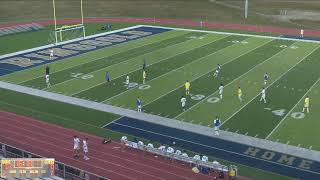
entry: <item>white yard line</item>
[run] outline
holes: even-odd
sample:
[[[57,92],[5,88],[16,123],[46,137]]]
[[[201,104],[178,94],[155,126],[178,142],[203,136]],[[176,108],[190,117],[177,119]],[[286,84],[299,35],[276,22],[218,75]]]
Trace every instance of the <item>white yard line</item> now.
[[[242,36],[253,37],[269,39],[277,39],[281,40],[298,41],[303,42],[316,43],[320,43],[320,41],[314,40],[299,39],[291,38],[285,38],[273,36],[254,35],[250,34],[238,33],[224,32],[216,31],[200,30],[192,29],[180,28],[176,28],[170,27],[160,26],[144,25],[144,27],[150,27],[161,28],[165,28],[175,30],[189,31],[198,32],[203,32],[217,34],[234,35]]]
[[[120,116],[120,117],[113,120],[107,123],[100,128],[105,128],[106,127],[112,123],[114,123],[114,122],[119,120],[125,116]]]
[[[244,76],[251,72],[252,71],[256,68],[262,65],[267,62],[274,57],[281,53],[285,52],[288,49],[284,48],[286,49],[283,49],[273,55],[267,59],[260,63],[256,65],[248,71],[240,76],[233,80],[229,83],[224,86],[226,87],[232,84],[236,81],[240,79]],[[209,95],[205,98],[204,98],[193,105],[185,111],[176,116],[174,119],[183,114],[194,108],[200,103],[210,98],[212,98],[210,97],[218,92],[218,90],[216,90],[216,91]],[[294,42],[293,44],[295,44]]]
[[[253,49],[252,50],[243,52],[243,53],[236,57],[223,64],[220,65],[223,67],[223,65],[227,64],[234,61],[235,60],[244,55],[249,53],[254,50],[268,43],[269,42],[271,41],[267,41],[267,42],[263,44],[260,46],[258,46]],[[153,102],[169,94],[174,91],[175,91],[180,88],[184,86],[185,85],[182,85],[162,95],[148,103],[143,106],[145,106],[152,103]],[[204,76],[213,71],[215,70],[210,70],[206,72],[203,75],[195,77],[196,78],[191,79],[190,83],[191,82],[194,81]],[[227,46],[230,47],[235,45],[230,45],[232,46]],[[222,48],[221,50],[223,50]]]
[[[195,49],[198,48],[202,47],[209,44],[222,39],[230,36],[225,36],[223,37],[222,37],[214,41],[211,41],[205,44],[198,47],[194,48],[190,50],[186,50],[172,56],[171,56],[164,58],[157,62],[150,64],[148,64],[148,66],[156,64],[168,59],[179,55]],[[105,81],[90,87],[77,92],[71,94],[71,96],[75,95],[93,88],[95,88],[95,87],[105,83]],[[124,74],[118,76],[113,79],[116,79],[126,74],[129,74],[138,70],[138,67],[137,69],[130,71]],[[194,39],[189,39],[191,40],[187,40],[190,41]],[[185,42],[187,42],[186,40]]]
[[[59,69],[58,71],[54,71],[51,75],[53,75],[56,73],[73,68],[79,66],[93,62],[116,55],[129,51],[134,49],[141,48],[141,47],[155,43],[159,42],[157,41],[153,41],[155,42],[152,42],[135,46],[124,51],[122,51],[112,54],[97,58],[93,59],[90,61],[88,61],[81,63],[76,64],[72,66],[69,66],[65,68]],[[109,47],[113,47],[126,44],[127,43],[120,43],[112,46],[108,46],[104,48],[92,51],[90,51],[86,53],[70,57],[70,58],[65,59],[63,60],[71,59],[75,58],[81,55],[88,55],[88,53],[90,53],[98,51],[102,51]],[[35,79],[43,77],[43,75],[30,79],[17,83],[20,84],[24,83],[30,81],[31,81]],[[54,61],[50,63],[47,63],[43,65],[38,66],[38,67],[45,66],[52,63],[60,61],[59,59],[58,61]],[[158,41],[160,42],[165,40],[169,40],[167,39],[163,39],[163,40]],[[172,38],[179,37],[180,36],[176,36]],[[132,43],[134,41],[133,39]],[[139,38],[142,39],[144,38]],[[138,40],[140,39],[135,39]],[[33,68],[29,69],[30,70]],[[130,40],[129,42],[131,42]],[[118,62],[117,64],[119,64]]]
[[[103,69],[111,68],[115,66],[120,64],[124,64],[130,62],[132,60],[155,52],[158,51],[162,50],[166,48],[175,46],[180,44],[183,43],[190,41],[191,40],[187,40],[179,43],[164,47],[160,48],[156,50],[145,53],[138,56],[132,57],[125,61],[119,62],[118,63],[107,66],[104,67],[91,72],[82,74],[81,76],[82,76],[94,73],[100,71],[105,70]],[[50,88],[55,86],[61,84],[71,81],[75,79],[78,79],[82,77],[76,77],[53,85],[49,88],[45,88],[42,90],[45,90],[50,89]],[[154,42],[150,43],[148,43],[144,45],[136,47],[133,48],[128,50],[128,51],[151,44],[156,43]],[[106,58],[111,56],[125,52],[127,51],[123,51],[112,55],[101,58],[100,59]],[[74,67],[71,67],[63,70],[67,70]],[[93,61],[89,61],[92,62],[97,61],[95,60]],[[164,39],[167,40],[169,39]],[[78,64],[81,65],[83,64]],[[178,35],[177,37],[179,37]],[[173,38],[175,38],[174,36]],[[160,60],[159,62],[161,62]],[[85,62],[84,64],[86,64]]]
[[[267,89],[280,79],[292,69],[295,67],[305,59],[319,48],[320,47],[317,47],[315,48],[309,53],[299,61],[290,68],[285,72],[277,78],[270,84],[264,89]],[[257,95],[248,102],[245,104],[238,110],[233,114],[226,120],[220,125],[224,125],[227,122],[234,116],[238,113],[249,104],[261,94],[259,92]]]
[[[291,109],[281,120],[277,125],[268,135],[265,139],[269,139],[269,138],[276,130],[284,121],[292,112],[296,107],[297,105],[301,103],[301,102],[305,97],[314,87],[316,85],[320,82],[320,77],[308,90],[295,105]]]
[[[219,50],[202,57],[197,59],[198,60],[193,61],[182,66],[178,68],[172,70],[157,77],[152,79],[152,80],[145,82],[148,83],[149,83],[158,79],[171,73],[175,71],[177,71],[191,64],[193,64],[201,61],[205,58],[219,52],[219,51],[224,50],[227,48],[234,46],[236,44],[232,45],[231,45]],[[138,85],[137,87],[131,88],[120,93],[116,95],[106,99],[103,101],[102,102],[102,103],[115,98],[131,90],[138,88]],[[227,36],[224,38],[228,37],[230,36]],[[213,42],[215,42],[214,40]]]

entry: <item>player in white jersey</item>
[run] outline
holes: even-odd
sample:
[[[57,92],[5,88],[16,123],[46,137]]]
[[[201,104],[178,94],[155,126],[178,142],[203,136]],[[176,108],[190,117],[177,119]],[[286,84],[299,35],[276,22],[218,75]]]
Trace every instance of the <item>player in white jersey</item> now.
[[[220,98],[222,101],[223,96],[223,92],[224,88],[223,84],[221,83],[219,87],[219,92]]]
[[[217,68],[214,73],[213,76],[213,77],[217,78],[215,77],[218,77],[220,70],[221,69]]]
[[[51,85],[50,82],[50,79],[49,74],[47,74],[45,75],[45,79],[47,86],[48,89]]]
[[[53,49],[50,49],[50,60],[53,58],[54,54]]]
[[[182,96],[180,102],[181,100],[181,106],[183,111],[185,111],[186,103],[187,100],[186,99],[184,96]]]
[[[76,136],[74,136],[73,141],[74,156],[75,158],[80,157],[80,139]]]
[[[88,156],[88,139],[87,137],[84,141],[83,139],[83,148],[84,158],[85,160],[89,160],[90,158]]]
[[[129,75],[127,75],[125,85],[126,83],[127,89],[129,89],[130,80]]]
[[[261,91],[261,96],[260,101],[262,101],[263,100],[265,104],[266,102],[266,91],[264,87],[263,87]]]

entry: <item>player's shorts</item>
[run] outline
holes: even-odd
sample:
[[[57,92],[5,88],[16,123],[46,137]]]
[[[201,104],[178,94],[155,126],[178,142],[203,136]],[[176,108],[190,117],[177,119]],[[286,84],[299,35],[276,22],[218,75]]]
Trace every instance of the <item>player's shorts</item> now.
[[[51,52],[50,57],[53,57],[53,54]]]
[[[49,83],[49,78],[46,78],[46,83]]]
[[[74,150],[80,150],[80,146],[76,145],[74,145]]]
[[[182,105],[182,108],[185,108],[186,104],[184,102]]]
[[[83,147],[83,151],[84,153],[88,153],[88,148],[87,147]]]
[[[219,91],[220,96],[223,92],[224,91]]]
[[[184,90],[189,91],[189,88],[187,88]]]
[[[265,99],[266,95],[264,95],[260,96],[264,99]]]
[[[218,131],[219,129],[218,125],[217,127],[216,125],[214,128],[215,131]]]
[[[141,109],[143,107],[140,105],[139,104],[138,109]]]
[[[305,103],[304,108],[309,108],[309,105],[306,105]]]
[[[242,95],[243,94],[239,94],[238,97],[241,97]]]

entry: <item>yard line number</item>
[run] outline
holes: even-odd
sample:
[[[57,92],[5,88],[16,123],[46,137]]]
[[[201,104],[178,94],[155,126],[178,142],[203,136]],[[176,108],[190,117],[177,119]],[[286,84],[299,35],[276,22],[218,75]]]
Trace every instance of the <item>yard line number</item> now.
[[[206,98],[206,96],[201,94],[195,94],[197,95],[190,94],[192,100],[199,101],[204,100],[202,99]],[[220,98],[216,97],[211,97],[207,99],[206,102],[211,103],[216,103],[220,101]]]
[[[145,84],[143,84],[139,86],[139,84],[135,82],[130,82],[128,85],[129,88],[133,88],[138,87],[138,89],[142,90],[146,90],[151,88],[151,85]],[[127,85],[125,83],[124,81],[124,83],[125,85],[123,86],[127,87]]]
[[[281,48],[287,48],[294,49],[298,49],[298,46],[294,46],[294,45],[291,46],[283,45],[278,46]]]
[[[233,40],[231,41],[227,41],[235,44],[247,44],[250,42],[246,41]]]
[[[271,110],[271,108],[265,108],[265,110],[269,110],[270,111],[276,116],[282,117],[286,115],[286,111],[288,110],[285,109]],[[295,119],[303,119],[305,117],[305,113],[301,112],[294,112],[290,114],[291,117]]]
[[[71,76],[73,78],[78,78],[78,77],[85,80],[88,79],[90,79],[94,77],[93,75],[87,74],[85,76],[85,73],[71,73],[70,77]]]

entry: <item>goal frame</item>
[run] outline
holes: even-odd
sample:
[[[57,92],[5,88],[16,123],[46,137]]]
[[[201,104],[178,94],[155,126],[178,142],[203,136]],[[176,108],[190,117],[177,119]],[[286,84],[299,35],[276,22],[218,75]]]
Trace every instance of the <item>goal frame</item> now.
[[[80,6],[81,22],[80,24],[70,25],[64,25],[60,27],[58,27],[56,12],[56,0],[52,0],[53,6],[53,11],[54,25],[54,29],[55,43],[56,45],[59,41],[58,40],[58,32],[60,36],[60,42],[64,41],[63,40],[62,35],[63,32],[78,29],[82,29],[83,34],[83,38],[87,37],[86,36],[86,33],[84,23],[83,3],[83,0],[80,0]]]

